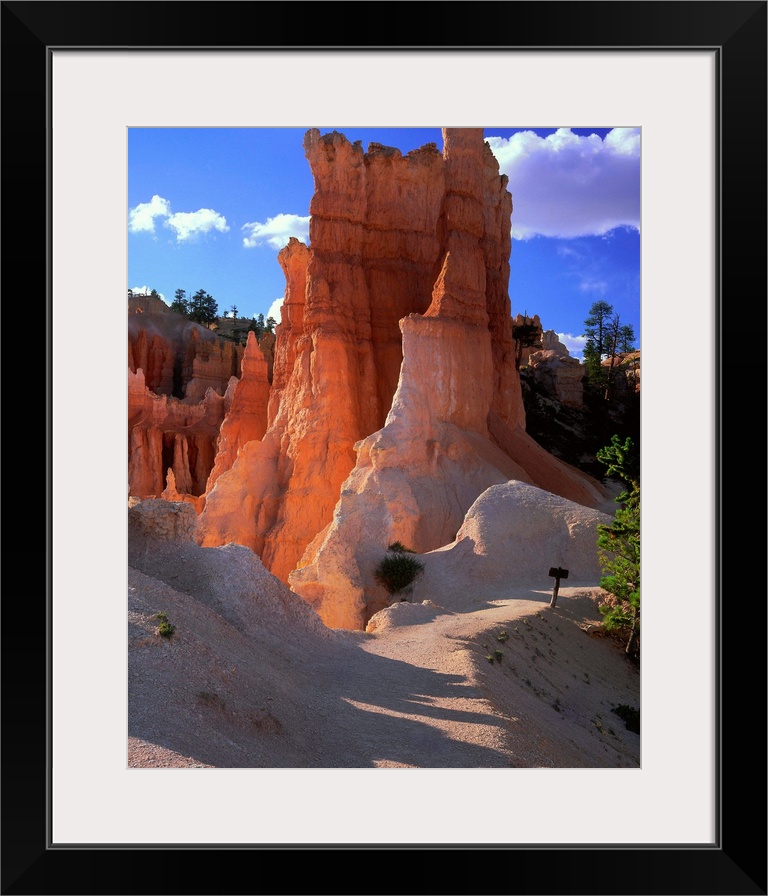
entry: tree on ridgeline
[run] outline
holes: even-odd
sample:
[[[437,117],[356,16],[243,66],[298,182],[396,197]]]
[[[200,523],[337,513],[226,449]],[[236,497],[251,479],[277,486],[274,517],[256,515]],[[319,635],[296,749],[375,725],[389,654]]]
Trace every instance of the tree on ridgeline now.
[[[264,315],[261,313],[256,316],[253,319],[249,324],[248,329],[249,332],[254,332],[256,336],[257,341],[260,340],[265,329],[265,324]]]
[[[613,315],[613,306],[607,302],[600,300],[591,306],[588,316],[584,321],[586,342],[582,353],[585,367],[585,371],[587,386],[598,393],[602,393],[605,387],[606,375],[602,363],[603,358],[609,354],[609,333]]]
[[[274,333],[274,330],[277,324],[276,320],[271,316],[266,318],[265,329],[267,332]]]
[[[171,310],[184,315],[187,316],[189,308],[189,304],[186,298],[186,292],[182,289],[176,289],[173,301],[170,306]]]
[[[218,315],[218,306],[214,298],[203,289],[199,289],[194,295],[190,301],[188,315],[190,319],[198,323],[206,326],[215,321]]]
[[[625,353],[635,351],[635,341],[636,339],[634,329],[631,325],[625,324],[620,327],[618,335],[617,351]]]
[[[634,329],[631,325],[622,323],[618,314],[614,313],[613,306],[604,301],[598,301],[592,305],[588,316],[584,323],[586,340],[583,353],[586,387],[595,396],[604,401],[609,401],[612,396],[613,377],[616,357],[617,353],[633,351],[635,339]],[[607,360],[611,362],[607,365],[603,364]]]

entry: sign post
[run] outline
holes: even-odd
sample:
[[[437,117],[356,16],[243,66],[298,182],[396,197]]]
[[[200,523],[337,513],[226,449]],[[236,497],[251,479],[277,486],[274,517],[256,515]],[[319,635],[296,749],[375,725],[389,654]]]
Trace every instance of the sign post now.
[[[549,576],[555,578],[553,593],[550,603],[550,607],[555,607],[556,603],[561,579],[567,579],[569,574],[569,570],[558,567],[554,567],[549,569]]]

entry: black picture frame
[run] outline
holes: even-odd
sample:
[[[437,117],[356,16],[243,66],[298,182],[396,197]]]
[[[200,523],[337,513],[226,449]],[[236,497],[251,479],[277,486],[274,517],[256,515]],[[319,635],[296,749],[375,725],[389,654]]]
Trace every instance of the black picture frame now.
[[[51,593],[51,513],[33,541],[25,527],[11,526],[19,543],[6,551],[9,586],[2,601],[3,645],[2,894],[289,893],[624,894],[714,896],[766,895],[766,610],[761,569],[766,547],[762,529],[748,517],[763,466],[754,474],[754,444],[764,447],[765,405],[745,410],[742,397],[765,379],[766,295],[766,2],[702,1],[652,2],[528,2],[421,3],[296,3],[295,12],[284,2],[2,2],[2,162],[5,307],[19,295],[19,312],[50,315],[51,276],[48,174],[50,170],[49,61],[52,48],[224,48],[252,46],[242,39],[254,32],[254,15],[262,22],[256,46],[274,49],[476,49],[711,48],[717,52],[719,85],[718,290],[717,529],[717,831],[712,847],[639,845],[603,846],[569,846],[325,845],[292,847],[110,846],[59,848],[50,845],[50,629]],[[24,455],[6,464],[5,501],[10,516],[40,494],[45,470],[46,504],[50,510],[51,374],[36,336],[33,355],[38,377],[34,407],[46,396],[45,430],[23,423]],[[632,808],[632,793],[595,793],[606,804],[606,826],[614,835]],[[27,370],[6,380],[6,397],[31,396]],[[8,348],[31,338],[4,318]],[[691,381],[676,385],[684,402],[686,389],[696,388],[694,352]],[[739,531],[726,555],[724,534],[728,523]],[[690,644],[680,632],[681,655],[711,646]],[[15,444],[15,402],[9,406],[10,444]],[[502,32],[516,35],[514,45],[494,43]],[[697,485],[684,481],[674,506],[684,506],[684,491]],[[339,45],[341,34],[362,36],[358,42]],[[51,357],[51,334],[46,326],[45,358]],[[7,470],[34,470],[34,480]],[[739,466],[735,462],[735,436],[739,437]],[[338,30],[343,18],[351,30]]]

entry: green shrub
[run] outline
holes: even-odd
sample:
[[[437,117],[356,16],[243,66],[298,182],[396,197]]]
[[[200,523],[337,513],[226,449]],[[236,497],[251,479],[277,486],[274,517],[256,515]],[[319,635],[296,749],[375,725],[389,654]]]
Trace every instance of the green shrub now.
[[[410,553],[412,554],[416,552],[408,548],[399,541],[396,541],[389,545],[388,550],[392,552],[401,553]]]
[[[390,548],[390,552],[380,562],[374,572],[375,579],[386,588],[391,595],[398,593],[412,583],[425,567],[417,558],[404,551],[394,550]]]
[[[156,614],[156,616],[160,623],[157,631],[160,636],[166,638],[171,638],[175,631],[175,626],[168,621],[167,613],[160,612]]]

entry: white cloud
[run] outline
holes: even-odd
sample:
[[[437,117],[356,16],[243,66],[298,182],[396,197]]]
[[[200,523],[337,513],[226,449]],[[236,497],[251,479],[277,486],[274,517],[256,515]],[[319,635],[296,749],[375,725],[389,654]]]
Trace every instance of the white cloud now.
[[[640,131],[636,128],[615,128],[602,139],[597,135],[578,136],[569,128],[561,128],[544,139],[531,131],[520,132],[508,139],[491,136],[486,138],[500,165],[500,171],[509,177],[508,188],[513,197],[512,236],[516,239],[528,239],[535,236],[570,238],[604,234],[617,227],[640,228]]]
[[[177,241],[184,241],[201,233],[205,233],[215,230],[226,233],[229,229],[225,217],[210,209],[202,208],[194,212],[181,212],[170,215],[165,222],[165,226],[175,231]]]
[[[177,241],[181,242],[200,233],[204,233],[214,230],[226,233],[229,229],[225,217],[210,209],[202,208],[195,212],[184,212],[172,213],[170,202],[159,195],[154,195],[149,203],[141,203],[129,210],[129,232],[155,232],[155,218],[164,218],[164,226],[175,231]]]
[[[569,333],[557,333],[558,338],[566,347],[571,355],[581,360],[584,346],[586,342],[586,336],[582,335],[576,336]]]
[[[150,201],[146,203],[140,203],[133,208],[129,210],[129,222],[128,226],[130,232],[139,232],[144,231],[151,232],[155,232],[155,218],[160,217],[165,217],[170,214],[170,203],[165,199],[155,194]]]
[[[246,223],[242,228],[245,234],[243,241],[244,248],[252,248],[265,244],[275,249],[280,250],[286,245],[292,236],[305,243],[309,242],[309,216],[304,217],[292,214],[281,214],[271,217],[264,223],[254,222]]]
[[[271,316],[277,323],[281,323],[281,309],[283,301],[283,295],[272,303],[266,316],[267,318]]]

